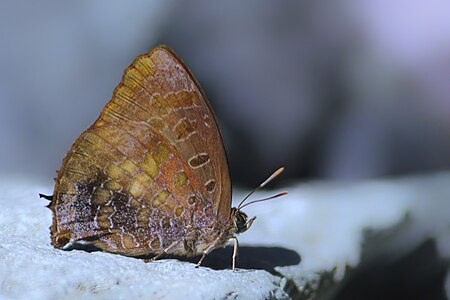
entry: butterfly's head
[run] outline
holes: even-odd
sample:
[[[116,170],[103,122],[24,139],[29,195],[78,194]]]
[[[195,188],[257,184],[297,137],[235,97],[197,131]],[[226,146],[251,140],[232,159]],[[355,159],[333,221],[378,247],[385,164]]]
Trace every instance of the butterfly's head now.
[[[256,188],[249,193],[239,204],[237,207],[233,207],[231,211],[231,219],[232,223],[231,230],[235,233],[241,233],[247,231],[251,226],[256,217],[248,219],[248,217],[241,209],[247,206],[252,204],[269,200],[277,198],[283,196],[287,194],[287,192],[283,192],[273,196],[266,198],[252,201],[246,203],[246,200],[254,193],[263,187],[274,178],[283,172],[284,168],[283,167],[275,171],[272,175]]]
[[[249,219],[248,220],[248,216],[243,212],[237,208],[233,207],[231,213],[231,218],[233,223],[233,227],[232,228],[235,233],[242,233],[248,230],[251,226],[256,218],[256,217]]]

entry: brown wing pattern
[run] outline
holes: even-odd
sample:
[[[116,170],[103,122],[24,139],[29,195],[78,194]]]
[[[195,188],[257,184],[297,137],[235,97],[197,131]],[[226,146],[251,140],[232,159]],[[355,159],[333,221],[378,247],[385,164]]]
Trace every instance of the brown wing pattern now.
[[[53,246],[62,247],[72,240],[91,240],[104,250],[130,255],[156,253],[187,234],[187,228],[213,226],[215,221],[226,222],[230,215],[231,199],[231,185],[223,142],[213,113],[200,87],[184,63],[167,47],[160,46],[137,58],[125,72],[122,81],[114,92],[112,100],[108,103],[95,123],[78,138],[65,158],[56,181],[54,199],[50,205],[55,215],[51,229]]]

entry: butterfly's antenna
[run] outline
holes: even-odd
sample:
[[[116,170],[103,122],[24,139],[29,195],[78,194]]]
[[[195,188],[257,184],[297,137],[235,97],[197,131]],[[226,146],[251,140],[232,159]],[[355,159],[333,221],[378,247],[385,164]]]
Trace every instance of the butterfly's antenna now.
[[[257,187],[250,192],[239,204],[238,206],[238,210],[244,206],[241,207],[241,205],[254,193],[262,188],[266,185],[272,180],[279,175],[284,171],[284,167],[281,167],[278,169],[269,177],[262,183]],[[255,200],[258,201],[260,200]],[[263,200],[262,198],[261,200]],[[267,200],[269,200],[268,198]]]
[[[287,192],[282,192],[280,193],[275,195],[267,198],[256,200],[249,202],[244,205],[243,205],[238,209],[241,209],[251,204],[252,204],[269,200],[277,198],[285,195],[289,193]]]

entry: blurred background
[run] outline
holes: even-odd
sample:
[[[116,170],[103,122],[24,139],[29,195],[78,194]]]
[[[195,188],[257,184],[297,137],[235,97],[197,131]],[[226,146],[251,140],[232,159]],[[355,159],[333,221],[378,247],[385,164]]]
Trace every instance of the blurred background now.
[[[203,1],[106,1],[63,3],[58,1],[32,2],[1,1],[0,6],[0,117],[0,172],[8,175],[25,174],[46,182],[51,180],[74,139],[94,121],[120,81],[123,71],[136,56],[161,43],[169,45],[184,59],[202,85],[218,116],[223,132],[235,183],[254,186],[281,164],[287,167],[286,177],[307,179],[356,179],[427,172],[449,168],[450,162],[450,1],[440,1],[286,1],[281,6],[272,1],[221,2],[211,5]]]
[[[349,1],[283,1],[283,6],[276,1],[223,1],[213,3],[197,0],[109,1],[103,0],[69,2],[51,1],[36,2],[0,1],[0,175],[32,177],[46,184],[52,184],[52,179],[75,138],[95,120],[121,79],[123,71],[137,55],[144,53],[161,43],[172,47],[188,65],[202,85],[217,115],[224,135],[234,183],[252,188],[279,166],[287,166],[284,180],[354,180],[426,173],[450,169],[450,2],[445,0]]]

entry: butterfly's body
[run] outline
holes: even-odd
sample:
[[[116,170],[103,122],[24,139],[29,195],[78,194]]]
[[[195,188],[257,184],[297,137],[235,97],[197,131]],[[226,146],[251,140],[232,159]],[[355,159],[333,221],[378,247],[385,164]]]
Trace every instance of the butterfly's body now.
[[[131,256],[154,254],[158,257],[165,253],[187,256],[205,255],[215,248],[223,246],[230,240],[237,242],[234,235],[248,229],[254,219],[247,221],[247,216],[237,208],[231,208],[231,183],[226,155],[219,127],[209,104],[198,83],[184,63],[168,47],[160,46],[137,58],[125,72],[122,81],[114,92],[112,99],[106,106],[99,117],[74,143],[64,159],[55,182],[55,190],[49,207],[53,213],[53,223],[51,227],[52,244],[59,249],[75,242],[90,242],[105,251]]]

